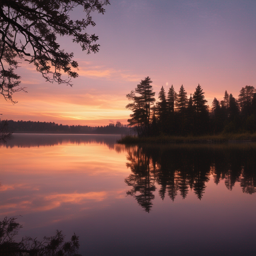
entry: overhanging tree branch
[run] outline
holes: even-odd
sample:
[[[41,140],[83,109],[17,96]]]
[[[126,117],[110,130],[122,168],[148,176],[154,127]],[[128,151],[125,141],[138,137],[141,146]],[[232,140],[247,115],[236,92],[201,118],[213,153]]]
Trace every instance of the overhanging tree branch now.
[[[47,81],[52,82],[65,83],[71,85],[71,78],[75,78],[79,75],[73,70],[78,67],[78,63],[73,60],[73,53],[69,53],[62,49],[57,42],[57,36],[71,36],[74,42],[80,44],[82,50],[88,53],[95,53],[99,51],[99,44],[95,43],[99,38],[93,34],[89,34],[85,31],[88,26],[95,26],[95,22],[92,20],[91,13],[94,11],[104,14],[105,11],[104,6],[109,4],[109,0],[73,0],[69,1],[63,0],[2,0],[0,3],[0,33],[2,36],[0,40],[0,93],[7,99],[12,100],[13,93],[19,90],[20,78],[15,72],[18,64],[18,60],[23,58],[31,64],[33,63],[37,69]],[[79,6],[83,7],[85,14],[85,18],[80,20],[74,20],[70,18],[70,12]],[[67,79],[62,78],[63,73],[67,75]]]

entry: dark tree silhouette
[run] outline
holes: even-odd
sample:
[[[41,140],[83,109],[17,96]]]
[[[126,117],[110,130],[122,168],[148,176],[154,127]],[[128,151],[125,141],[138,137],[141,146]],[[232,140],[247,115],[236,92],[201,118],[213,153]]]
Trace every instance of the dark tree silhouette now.
[[[227,91],[225,91],[223,103],[223,106],[227,107],[225,108],[228,109],[229,107],[229,95]]]
[[[193,100],[191,95],[190,98],[189,98],[187,107],[186,112],[186,131],[187,129],[186,133],[193,135],[195,132],[195,127],[196,123],[194,122],[196,122],[195,117],[196,119],[195,107],[193,103]]]
[[[138,133],[142,135],[146,135],[148,131],[150,123],[151,115],[151,107],[155,100],[154,95],[155,97],[155,93],[153,92],[151,83],[152,83],[151,79],[147,76],[145,79],[141,81],[141,83],[137,85],[137,88],[129,94],[127,96],[128,99],[133,101],[133,102],[127,105],[126,108],[131,109],[133,113],[129,116],[131,117],[128,121],[130,126],[137,126],[138,130]]]
[[[137,89],[126,96],[134,102],[126,106],[133,111],[129,120],[130,126],[137,126],[139,136],[157,136],[161,135],[160,141],[164,141],[164,135],[179,136],[190,136],[213,135],[229,133],[243,133],[245,132],[256,133],[256,93],[253,86],[246,86],[240,90],[239,100],[236,99],[225,90],[224,99],[220,102],[214,97],[211,110],[207,104],[202,87],[198,84],[194,93],[190,95],[188,100],[187,93],[183,85],[181,86],[178,94],[175,93],[173,85],[169,88],[167,98],[163,87],[160,89],[158,101],[150,109],[150,104],[155,101],[153,97],[146,103],[146,98],[143,94],[143,85],[139,84]],[[150,92],[154,95],[152,91]]]
[[[223,114],[224,114],[219,102],[215,97],[212,103],[212,130],[213,134],[217,134],[220,133],[223,129],[225,118]]]
[[[149,212],[153,205],[154,193],[157,187],[160,196],[163,201],[166,197],[167,192],[172,201],[174,201],[178,193],[185,199],[191,189],[200,201],[207,190],[207,185],[212,175],[216,185],[222,180],[230,191],[236,183],[240,183],[243,192],[251,194],[256,192],[256,175],[255,170],[256,164],[256,160],[255,156],[256,150],[255,146],[248,145],[245,147],[230,147],[226,146],[220,147],[211,147],[207,146],[203,147],[188,147],[172,146],[168,147],[156,146],[145,146],[127,147],[128,152],[127,161],[127,167],[131,169],[131,174],[125,179],[126,185],[133,187],[126,194],[132,195],[145,211]]]
[[[199,83],[193,95],[193,103],[195,111],[195,134],[203,134],[208,132],[209,115],[208,112],[205,98],[204,93]]]
[[[166,98],[165,91],[162,85],[160,92],[159,93],[159,101],[157,103],[157,116],[159,120],[159,123],[161,131],[166,132],[167,132],[166,130],[167,126],[165,125],[168,117],[167,103]]]
[[[253,97],[255,92],[255,88],[252,86],[246,85],[244,88],[243,86],[238,97],[239,106],[240,106],[242,116],[243,115],[248,115],[252,114],[252,110],[251,109]]]
[[[69,36],[73,38],[73,42],[80,44],[81,48],[89,53],[91,52],[95,53],[99,51],[99,44],[96,43],[98,36],[86,33],[85,30],[89,25],[95,26],[95,22],[92,19],[91,14],[94,10],[102,14],[105,12],[104,5],[110,4],[108,0],[58,0],[54,1],[48,0],[0,0],[0,32],[1,36],[0,47],[0,93],[7,99],[12,100],[13,93],[21,89],[20,84],[20,76],[14,71],[18,66],[18,59],[23,59],[29,63],[35,65],[37,71],[39,71],[46,80],[50,82],[66,83],[71,85],[70,79],[79,76],[73,69],[78,67],[78,63],[73,60],[73,53],[69,53],[62,49],[57,41],[57,36]],[[78,20],[73,20],[70,16],[71,11],[78,7],[83,8],[85,14],[85,18]],[[62,72],[68,76],[67,80],[62,78]]]
[[[183,113],[185,112],[185,109],[187,106],[188,101],[187,96],[187,92],[185,90],[183,85],[181,85],[179,92],[177,96],[176,107],[177,105],[178,112]]]
[[[71,238],[70,242],[64,242],[64,236],[61,231],[57,231],[55,236],[49,237],[44,237],[43,241],[39,241],[39,240],[28,237],[22,238],[20,242],[15,242],[14,238],[22,227],[19,223],[17,223],[15,218],[9,218],[5,217],[3,221],[0,221],[0,255],[16,256],[20,255],[39,256],[50,256],[48,255],[57,256],[75,256],[77,251],[79,247],[79,237],[74,234]]]
[[[173,85],[172,85],[169,90],[168,93],[167,101],[168,111],[170,112],[174,112],[174,109],[177,97],[177,94],[174,89]]]
[[[154,185],[153,180],[151,176],[149,164],[149,157],[143,153],[141,149],[133,150],[129,151],[127,159],[129,160],[127,167],[131,168],[132,174],[128,178],[124,179],[128,186],[132,186],[131,190],[126,193],[132,196],[137,200],[138,204],[142,206],[146,212],[150,212],[152,205],[152,201],[154,198],[153,192],[156,189]]]
[[[195,112],[197,113],[201,113],[206,111],[207,109],[207,104],[206,106],[207,100],[205,100],[204,92],[203,91],[200,85],[198,83],[198,86],[197,86],[195,91],[193,95],[193,103],[195,108]]]

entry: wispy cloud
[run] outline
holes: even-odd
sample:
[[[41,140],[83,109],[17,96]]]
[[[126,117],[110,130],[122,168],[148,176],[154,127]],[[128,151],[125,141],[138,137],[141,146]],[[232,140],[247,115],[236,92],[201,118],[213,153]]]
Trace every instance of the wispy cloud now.
[[[103,66],[83,66],[79,68],[78,73],[80,76],[84,76],[94,78],[102,78],[112,80],[122,80],[130,82],[136,82],[140,81],[141,78],[142,77],[136,74],[132,74],[128,71],[124,70],[113,69],[108,69]]]

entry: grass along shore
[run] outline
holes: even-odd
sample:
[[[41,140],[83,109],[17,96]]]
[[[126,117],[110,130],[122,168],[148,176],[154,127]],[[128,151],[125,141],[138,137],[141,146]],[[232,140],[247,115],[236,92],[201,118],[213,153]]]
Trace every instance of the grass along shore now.
[[[251,134],[247,133],[243,133],[245,134],[224,134],[216,135],[194,136],[167,136],[163,135],[154,137],[149,137],[127,136],[123,137],[117,142],[120,144],[130,145],[135,144],[133,145],[140,144],[175,144],[182,143],[195,144],[202,143],[206,144],[217,143],[237,143],[256,142],[256,133]]]

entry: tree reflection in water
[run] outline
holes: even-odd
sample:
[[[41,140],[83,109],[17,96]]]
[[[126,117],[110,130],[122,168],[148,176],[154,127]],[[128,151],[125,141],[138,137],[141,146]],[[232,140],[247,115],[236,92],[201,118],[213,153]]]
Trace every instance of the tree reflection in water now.
[[[207,146],[193,145],[167,146],[143,146],[131,147],[127,149],[128,153],[127,160],[128,160],[127,167],[130,168],[132,173],[125,179],[126,184],[132,187],[126,194],[133,196],[146,212],[150,212],[153,205],[154,193],[158,184],[159,188],[159,195],[163,200],[167,194],[174,201],[179,192],[184,200],[191,188],[201,201],[206,189],[206,185],[212,175],[216,184],[220,183],[220,180],[224,180],[226,187],[231,191],[235,183],[239,182],[242,188],[242,192],[250,194],[255,193],[256,189],[256,184],[254,181],[256,178],[256,145],[250,145],[219,145]]]

